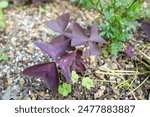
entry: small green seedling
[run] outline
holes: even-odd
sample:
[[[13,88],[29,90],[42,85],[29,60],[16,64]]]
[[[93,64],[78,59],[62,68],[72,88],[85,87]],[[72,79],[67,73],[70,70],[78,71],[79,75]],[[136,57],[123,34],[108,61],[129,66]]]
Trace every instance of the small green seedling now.
[[[93,86],[94,88],[94,85],[93,80],[88,77],[86,77],[82,79],[82,85],[88,89],[90,90]]]
[[[40,14],[44,14],[48,13],[49,9],[48,11],[48,6],[43,6],[45,7],[39,7]]]
[[[71,76],[72,81],[73,83],[77,83],[78,81],[79,76],[78,75],[75,71],[72,71]]]
[[[5,51],[1,48],[0,49],[0,61],[4,60],[8,60],[7,54],[6,56],[3,52]]]
[[[61,95],[66,96],[70,93],[71,93],[72,89],[71,91],[71,85],[66,83],[62,83],[64,84],[59,85],[58,91]]]
[[[8,7],[8,2],[6,1],[0,1],[0,28],[4,28],[5,26],[5,24],[3,20],[4,20],[3,8],[4,9]]]

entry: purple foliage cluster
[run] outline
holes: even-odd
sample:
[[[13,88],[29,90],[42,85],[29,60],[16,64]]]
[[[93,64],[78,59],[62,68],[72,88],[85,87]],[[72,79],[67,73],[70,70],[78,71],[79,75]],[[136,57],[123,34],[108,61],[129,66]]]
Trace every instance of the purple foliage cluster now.
[[[101,52],[99,46],[96,44],[99,43],[105,44],[106,42],[103,38],[99,37],[98,32],[98,27],[96,23],[93,23],[90,36],[87,36],[82,28],[82,27],[78,25],[80,24],[74,23],[69,26],[68,25],[70,17],[69,13],[66,13],[54,20],[46,21],[45,24],[52,30],[58,33],[59,35],[53,39],[50,43],[47,43],[36,41],[33,42],[34,44],[46,53],[51,57],[52,57],[54,61],[52,62],[36,65],[25,69],[22,73],[24,75],[32,76],[41,78],[47,86],[47,87],[51,89],[52,92],[57,92],[59,84],[58,67],[60,68],[63,73],[65,78],[68,83],[72,83],[70,73],[71,75],[71,71],[82,72],[86,70],[86,68],[82,58],[84,57],[88,57],[92,55],[100,55]],[[76,50],[75,46],[79,46],[81,45],[85,45],[86,49],[83,53],[81,50]]]

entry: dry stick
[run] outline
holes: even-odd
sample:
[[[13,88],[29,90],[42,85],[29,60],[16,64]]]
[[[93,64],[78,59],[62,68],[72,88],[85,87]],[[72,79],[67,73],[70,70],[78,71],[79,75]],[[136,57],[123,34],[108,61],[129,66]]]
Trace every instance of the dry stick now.
[[[137,100],[138,100],[135,95],[133,91],[132,94],[136,101]]]
[[[140,87],[147,81],[150,76],[148,76],[144,81],[135,88],[128,93],[127,95],[129,95]]]

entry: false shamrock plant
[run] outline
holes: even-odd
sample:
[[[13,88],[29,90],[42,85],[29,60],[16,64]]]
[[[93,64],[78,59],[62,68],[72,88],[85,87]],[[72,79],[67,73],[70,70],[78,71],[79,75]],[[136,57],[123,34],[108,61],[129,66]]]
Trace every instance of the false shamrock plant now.
[[[25,69],[22,73],[24,75],[30,76],[37,77],[41,78],[47,86],[49,88],[50,88],[53,93],[55,93],[58,91],[64,96],[69,95],[67,94],[71,92],[71,88],[69,84],[73,83],[74,82],[71,78],[71,72],[74,71],[78,72],[82,72],[86,70],[85,63],[83,62],[82,55],[82,51],[80,50],[76,50],[75,48],[76,46],[86,44],[87,49],[84,53],[90,53],[85,55],[87,56],[85,57],[92,55],[97,55],[101,54],[98,51],[98,47],[96,43],[97,42],[105,43],[105,40],[98,36],[97,28],[96,23],[94,23],[92,28],[90,37],[86,36],[86,35],[81,27],[76,23],[75,23],[69,27],[68,25],[70,16],[69,13],[67,13],[60,16],[55,20],[46,21],[45,24],[53,31],[58,33],[58,36],[53,39],[50,43],[46,43],[37,41],[33,41],[34,44],[46,53],[51,57],[53,58],[53,62],[50,62],[33,66],[30,67]],[[63,84],[59,86],[59,80],[58,69],[60,68],[68,84]],[[94,54],[92,53],[90,49],[94,50]],[[65,87],[69,87],[69,91],[68,88]]]
[[[93,87],[94,87],[94,83],[93,79],[92,79],[88,77],[82,77],[82,81],[81,82],[82,86],[83,86],[89,90]],[[71,78],[73,82],[73,83],[77,83],[79,79],[79,75],[74,71],[73,70],[71,74]]]
[[[1,47],[0,50],[0,61],[4,61],[8,60],[7,54],[6,56],[4,53],[4,51]]]
[[[8,2],[3,0],[1,1],[0,2],[0,28],[5,28],[4,15],[3,10],[8,7]]]

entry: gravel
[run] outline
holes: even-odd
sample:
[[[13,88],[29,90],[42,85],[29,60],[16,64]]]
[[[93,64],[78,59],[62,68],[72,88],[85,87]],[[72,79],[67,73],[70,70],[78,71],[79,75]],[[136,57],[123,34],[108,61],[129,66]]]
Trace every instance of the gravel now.
[[[33,40],[37,40],[41,41],[48,42],[53,38],[52,31],[47,28],[43,23],[48,20],[53,19],[60,15],[64,12],[69,12],[71,15],[71,22],[75,21],[85,28],[88,26],[90,26],[94,19],[98,14],[93,11],[84,10],[72,5],[65,1],[59,2],[61,3],[56,2],[45,4],[50,7],[48,7],[48,12],[45,14],[40,13],[38,8],[31,6],[23,6],[15,9],[12,5],[6,12],[6,24],[7,26],[5,30],[0,29],[1,34],[0,37],[0,47],[4,48],[6,54],[8,55],[9,59],[8,61],[0,61],[0,99],[7,100],[13,99],[22,100],[29,100],[62,99],[72,99],[70,100],[79,99],[134,99],[133,95],[131,98],[126,97],[126,90],[115,89],[116,91],[113,90],[114,84],[102,82],[96,82],[95,86],[92,90],[88,90],[83,87],[79,84],[72,85],[73,89],[72,93],[68,96],[64,97],[59,94],[53,95],[49,89],[47,89],[41,80],[37,79],[30,78],[20,75],[21,71],[26,68],[33,65],[42,63],[53,60],[36,47],[32,42]],[[93,70],[100,70],[102,65],[104,65],[111,69],[117,70],[118,69],[129,69],[134,70],[134,63],[129,59],[123,59],[125,55],[123,54],[116,58],[111,59],[111,56],[107,59],[100,57],[97,59],[92,59],[92,61],[87,62],[90,68],[86,71],[84,76],[90,74],[89,77],[96,79],[102,79],[117,80],[117,82],[121,82],[114,76],[112,76],[101,74],[94,75]],[[142,92],[143,97],[138,96],[138,99],[145,99],[146,95],[149,95],[148,92]],[[140,80],[135,83],[139,84]],[[148,88],[150,84],[147,84]],[[98,65],[98,60],[100,61]]]

